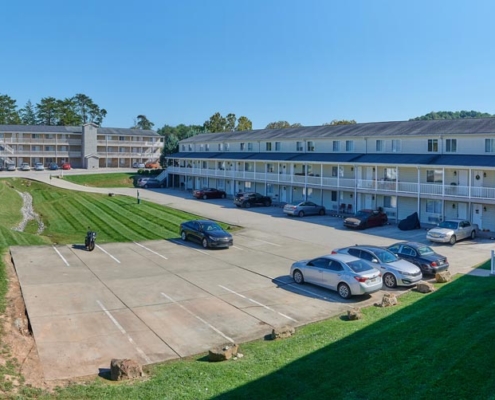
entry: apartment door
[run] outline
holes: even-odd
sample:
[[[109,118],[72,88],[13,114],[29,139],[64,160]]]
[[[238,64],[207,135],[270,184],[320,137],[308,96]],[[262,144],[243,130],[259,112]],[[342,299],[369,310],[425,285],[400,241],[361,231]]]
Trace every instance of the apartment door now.
[[[373,203],[372,196],[371,194],[367,194],[366,193],[364,201],[365,200],[364,208],[368,209],[372,209],[374,208]]]
[[[464,219],[468,219],[468,210],[467,203],[457,203],[457,218]]]
[[[473,224],[477,224],[480,229],[483,229],[482,222],[482,215],[483,209],[481,204],[473,204],[472,222]]]
[[[232,181],[228,180],[226,182],[226,187],[225,192],[226,190],[227,195],[231,195],[235,194],[233,192],[232,184]]]
[[[280,201],[283,202],[287,202],[287,190],[286,186],[283,186],[281,189]]]

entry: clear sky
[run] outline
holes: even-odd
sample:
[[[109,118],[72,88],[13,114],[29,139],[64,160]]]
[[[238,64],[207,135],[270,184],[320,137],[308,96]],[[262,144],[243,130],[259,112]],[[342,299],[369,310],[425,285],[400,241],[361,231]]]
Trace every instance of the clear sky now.
[[[252,121],[254,129],[263,128],[270,122],[282,120],[307,126],[320,125],[335,119],[354,119],[358,122],[405,120],[434,111],[473,110],[495,114],[495,0],[416,0],[412,1],[390,0],[127,0],[38,0],[6,1],[0,7],[0,93],[13,97],[21,109],[29,99],[34,105],[44,97],[67,98],[83,92],[108,113],[102,125],[108,127],[131,127],[139,114],[143,114],[159,128],[165,125],[202,124],[214,113],[244,115]]]

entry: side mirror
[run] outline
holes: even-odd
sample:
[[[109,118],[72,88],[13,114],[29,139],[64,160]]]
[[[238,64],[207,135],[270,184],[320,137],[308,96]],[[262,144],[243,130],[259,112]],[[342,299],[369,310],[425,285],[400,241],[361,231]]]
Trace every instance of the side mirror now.
[[[372,260],[373,263],[378,263],[378,259],[374,258]]]

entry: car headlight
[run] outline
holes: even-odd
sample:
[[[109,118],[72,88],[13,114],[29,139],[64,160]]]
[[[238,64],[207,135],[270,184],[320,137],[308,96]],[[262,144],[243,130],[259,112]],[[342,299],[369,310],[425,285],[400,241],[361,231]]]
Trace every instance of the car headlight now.
[[[417,273],[418,272],[414,273],[413,273],[402,271],[402,273],[401,271],[402,275],[407,276],[415,276]]]
[[[214,241],[218,241],[220,239],[215,237],[210,237],[210,240]]]
[[[360,225],[361,221],[358,221],[353,224],[355,225]]]

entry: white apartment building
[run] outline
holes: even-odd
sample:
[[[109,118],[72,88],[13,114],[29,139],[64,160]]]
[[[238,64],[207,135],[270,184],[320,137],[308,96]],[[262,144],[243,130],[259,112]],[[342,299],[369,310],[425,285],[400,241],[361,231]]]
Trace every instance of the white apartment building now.
[[[181,141],[178,153],[168,156],[169,185],[190,190],[205,187],[214,187],[226,190],[230,196],[239,191],[254,191],[271,196],[274,202],[284,203],[304,198],[322,204],[330,211],[354,212],[359,209],[383,207],[391,220],[400,220],[417,211],[423,223],[435,223],[448,218],[467,218],[484,229],[495,231],[495,118],[483,119],[383,122],[333,126],[301,127],[284,129],[202,134]]]
[[[40,162],[46,165],[52,162],[59,164],[66,162],[70,163],[72,167],[89,169],[110,167],[115,168],[131,167],[133,163],[159,159],[163,148],[163,137],[155,132],[150,130],[129,129],[121,128],[101,128],[94,124],[87,124],[82,126],[52,126],[30,125],[0,125],[0,164],[12,163],[18,166],[24,162],[34,165],[34,163]]]

